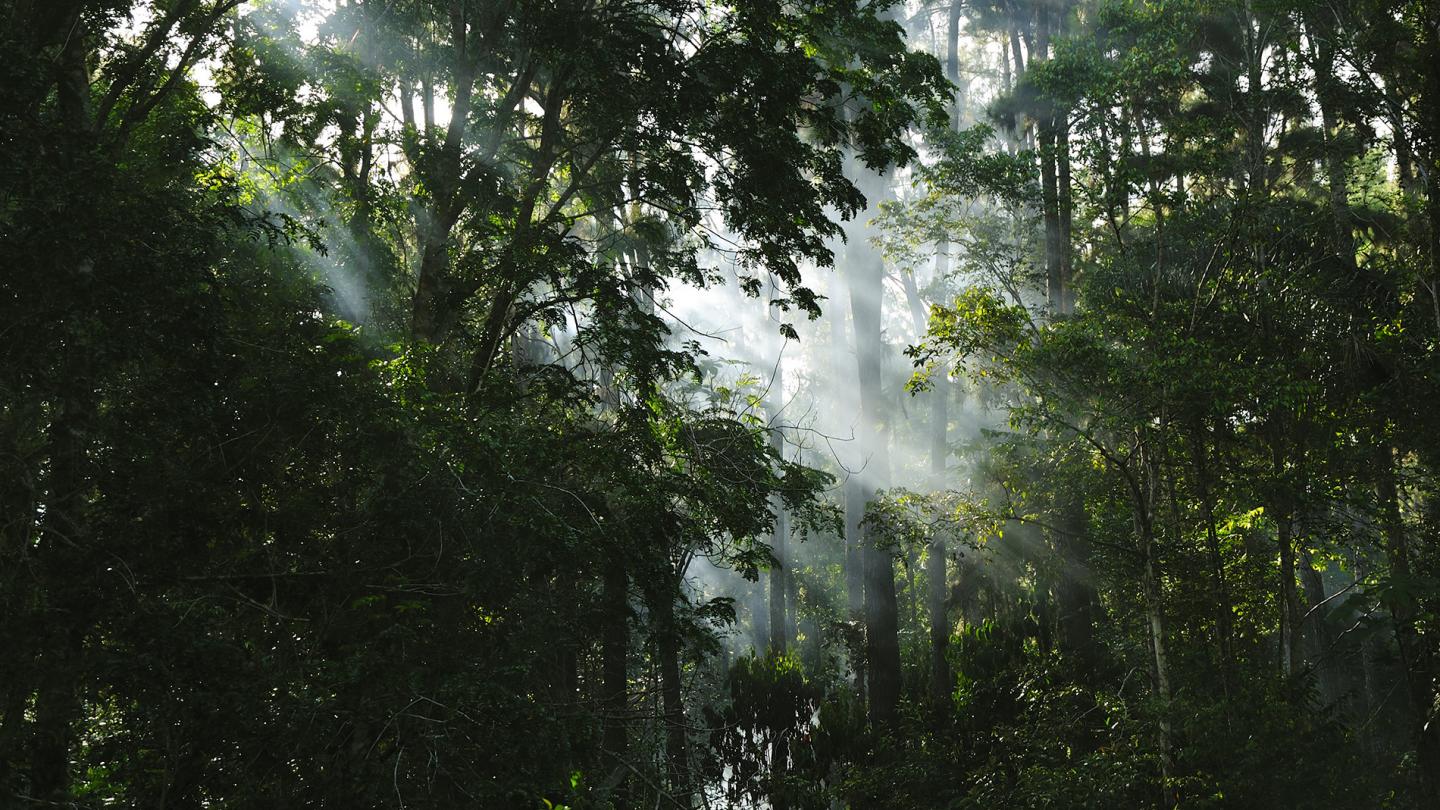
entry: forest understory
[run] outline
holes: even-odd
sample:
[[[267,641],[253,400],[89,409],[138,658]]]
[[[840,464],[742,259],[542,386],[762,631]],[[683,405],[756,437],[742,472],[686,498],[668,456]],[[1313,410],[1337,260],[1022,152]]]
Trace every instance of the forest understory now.
[[[1440,3],[1422,0],[0,0],[0,808],[469,808],[867,810],[1042,808],[1440,809]]]

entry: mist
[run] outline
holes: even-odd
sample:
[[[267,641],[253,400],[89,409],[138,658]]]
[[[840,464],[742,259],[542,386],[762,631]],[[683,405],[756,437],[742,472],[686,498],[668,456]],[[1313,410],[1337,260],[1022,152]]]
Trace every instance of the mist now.
[[[1425,808],[1440,805],[1440,420],[1440,195],[1440,43],[1426,2],[943,0],[887,3],[558,0],[114,0],[108,3],[0,1],[0,631],[0,806],[879,810],[1060,807]]]

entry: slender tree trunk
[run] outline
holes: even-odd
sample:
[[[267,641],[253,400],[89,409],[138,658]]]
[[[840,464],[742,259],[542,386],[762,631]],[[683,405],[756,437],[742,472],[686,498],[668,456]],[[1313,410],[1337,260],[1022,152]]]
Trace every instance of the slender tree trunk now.
[[[952,680],[946,653],[950,632],[945,599],[948,580],[946,568],[947,552],[945,536],[937,532],[930,543],[925,560],[927,603],[931,642],[930,657],[931,698],[939,708],[948,702]],[[949,450],[947,442],[949,381],[942,375],[931,379],[931,389],[924,395],[930,406],[928,421],[930,480],[936,490],[944,487],[945,468]],[[928,315],[913,276],[905,273],[902,281],[917,338],[924,336],[928,326]],[[937,262],[937,274],[943,278],[943,265]]]
[[[1077,665],[1081,673],[1092,673],[1097,663],[1095,626],[1101,612],[1100,598],[1092,581],[1092,552],[1088,536],[1089,529],[1083,494],[1076,492],[1062,493],[1062,505],[1057,516],[1059,527],[1055,541],[1063,566],[1056,589],[1060,649]]]
[[[1060,315],[1070,315],[1074,313],[1077,300],[1074,272],[1074,260],[1072,246],[1073,222],[1073,199],[1071,185],[1072,181],[1070,151],[1070,130],[1068,109],[1056,112],[1055,141],[1057,179],[1058,234],[1060,263],[1061,305]]]
[[[1158,568],[1154,553],[1153,534],[1143,541],[1147,550],[1145,557],[1143,574],[1147,620],[1153,657],[1154,689],[1160,704],[1160,716],[1158,724],[1158,739],[1161,761],[1164,803],[1165,807],[1174,807],[1178,801],[1171,783],[1174,776],[1173,736],[1170,709],[1172,698],[1166,635]]]
[[[866,633],[865,616],[865,564],[864,541],[861,529],[865,501],[864,490],[857,477],[853,474],[844,487],[847,602],[847,613],[851,623],[862,635],[854,663],[855,685],[862,698],[867,692],[869,666],[864,637]]]
[[[1014,80],[1017,85],[1023,77],[1025,70],[1025,60],[1021,45],[1019,28],[1012,25],[1009,30],[1010,47],[1010,51],[1014,64]]]
[[[762,657],[770,647],[769,634],[768,607],[768,593],[764,583],[756,583],[748,589],[745,602],[751,616],[751,641],[754,654]]]
[[[78,13],[70,30],[66,32],[66,40],[60,56],[60,74],[57,86],[57,104],[61,117],[72,131],[77,133],[90,131],[95,125],[92,102],[89,64],[90,58],[89,37]]]
[[[1274,513],[1279,561],[1279,592],[1281,604],[1280,645],[1280,662],[1282,671],[1287,677],[1297,673],[1302,640],[1300,624],[1301,616],[1297,585],[1294,530],[1295,502],[1291,485],[1286,479],[1284,454],[1277,443],[1273,451],[1273,480],[1277,490],[1270,505]]]
[[[1055,317],[1065,313],[1065,267],[1067,249],[1062,235],[1058,170],[1058,112],[1052,99],[1041,95],[1042,108],[1039,113],[1038,130],[1041,183],[1041,203],[1045,242],[1046,289],[1050,315]],[[1042,63],[1048,59],[1050,35],[1048,14],[1041,10],[1037,27],[1036,50],[1031,56],[1031,65]]]
[[[852,318],[854,322],[860,395],[860,445],[867,458],[862,498],[867,501],[888,481],[889,465],[887,436],[883,426],[886,404],[882,391],[882,355],[881,304],[884,291],[884,269],[881,257],[869,240],[869,224],[851,236],[847,253]],[[896,718],[900,694],[900,672],[896,591],[891,553],[877,545],[873,530],[866,530],[863,544],[866,653],[869,675],[870,721],[884,726]],[[864,171],[861,180],[872,211],[888,192],[886,177]]]
[[[1125,165],[1132,159],[1134,146],[1134,124],[1129,105],[1122,101],[1118,114],[1119,128],[1119,148],[1116,158],[1116,169],[1117,177],[1113,187],[1114,203],[1119,213],[1121,227],[1129,220],[1132,200],[1131,193],[1131,185]]]
[[[1013,113],[1000,121],[1000,133],[1006,152],[1013,156],[1017,151],[1017,131],[1018,119]],[[1009,38],[1003,38],[1001,42],[1002,48],[1001,68],[1002,72],[1002,78],[1001,88],[1003,93],[1010,94],[1014,85],[1011,68],[1011,47]]]
[[[787,600],[789,593],[788,521],[780,497],[772,496],[775,523],[772,540],[772,552],[778,563],[769,571],[769,637],[768,651],[771,656],[786,655],[788,644]],[[788,728],[776,727],[770,741],[770,772],[773,788],[770,797],[770,804],[773,810],[788,810],[784,786],[789,767]],[[772,446],[778,455],[784,455],[784,436],[778,427],[772,427],[770,435]],[[777,367],[775,386],[783,391],[783,367]],[[773,412],[779,413],[778,406]]]
[[[946,567],[947,547],[943,538],[938,537],[930,544],[926,566],[927,592],[927,604],[930,629],[930,662],[931,698],[938,708],[948,705],[953,685],[953,678],[948,659],[948,644],[950,636],[950,626],[946,601],[948,582]]]
[[[16,403],[7,411],[0,410],[0,617],[0,648],[8,651],[0,660],[0,787],[11,784],[11,770],[23,762],[25,710],[37,678],[35,629],[41,625],[36,616],[36,597],[41,588],[32,571],[32,556],[36,551],[40,493],[37,488],[42,462],[24,447],[42,421],[40,402],[25,406]]]
[[[549,678],[551,697],[559,712],[568,717],[576,716],[580,697],[580,648],[584,640],[583,635],[574,631],[579,624],[575,611],[570,611],[570,615],[564,619],[567,629],[557,634],[550,663],[551,671]],[[580,590],[579,578],[575,569],[566,569],[554,578],[550,591],[553,599],[562,603]]]
[[[1064,312],[1065,300],[1063,274],[1063,244],[1060,231],[1060,221],[1058,185],[1055,156],[1057,142],[1053,118],[1048,116],[1039,123],[1042,198],[1041,202],[1045,244],[1046,289],[1049,309],[1053,316]]]
[[[788,792],[786,785],[790,769],[789,726],[781,726],[773,729],[769,748],[771,788],[769,797],[770,810],[789,810]]]
[[[69,796],[71,750],[82,707],[80,689],[85,629],[89,622],[84,580],[77,577],[87,564],[82,551],[87,542],[87,525],[82,513],[82,492],[85,486],[81,468],[82,446],[89,407],[83,404],[90,397],[78,390],[73,390],[51,425],[51,467],[39,562],[45,581],[52,583],[45,594],[42,626],[49,626],[35,672],[45,675],[36,685],[31,733],[30,774],[31,796],[37,800],[60,802]],[[89,383],[82,375],[72,388]]]
[[[772,537],[772,553],[777,562],[769,571],[769,651],[784,656],[788,646],[788,619],[787,598],[789,594],[788,577],[789,558],[788,547],[789,521],[779,496],[772,496],[771,508],[774,514],[774,527]],[[777,453],[784,454],[784,439],[778,427],[771,430],[771,442]]]
[[[1009,30],[1009,48],[1014,67],[1013,77],[1015,86],[1018,86],[1023,79],[1025,72],[1025,60],[1021,45],[1020,36],[1018,28],[1012,25]],[[1014,123],[1014,130],[1016,135],[1017,147],[1024,147],[1029,140],[1028,126],[1022,118],[1018,117]]]
[[[82,707],[79,694],[79,655],[82,642],[79,628],[60,627],[55,642],[40,658],[38,669],[46,674],[36,689],[31,730],[30,794],[33,799],[48,803],[67,804],[71,784],[70,761],[75,738],[75,725],[79,721]]]
[[[966,89],[960,84],[959,67],[959,35],[960,23],[963,17],[964,4],[963,0],[952,0],[948,20],[946,46],[946,59],[945,66],[946,76],[957,88],[951,109],[951,128],[958,130],[963,122],[965,113]]]
[[[799,588],[797,572],[798,563],[793,561],[795,554],[791,551],[792,557],[791,567],[787,572],[786,578],[787,594],[787,604],[785,628],[787,638],[799,648]],[[795,539],[792,532],[791,540]]]
[[[1428,1],[1421,17],[1422,29],[1420,63],[1425,65],[1423,103],[1421,109],[1428,142],[1425,177],[1426,211],[1429,222],[1430,247],[1430,272],[1429,283],[1437,320],[1436,329],[1440,331],[1440,24],[1434,0]],[[1434,786],[1440,779],[1439,775],[1432,782],[1432,798],[1440,799],[1440,786]],[[1440,735],[1440,721],[1430,726],[1436,735]],[[1440,774],[1440,768],[1430,772]]]
[[[1298,659],[1301,641],[1300,622],[1300,609],[1297,590],[1292,516],[1289,510],[1283,508],[1277,511],[1277,540],[1279,548],[1279,564],[1280,594],[1282,602],[1282,615],[1280,641],[1282,670],[1286,676],[1294,676],[1298,670]]]
[[[864,465],[863,459],[846,461],[850,469],[843,486],[844,514],[843,540],[845,549],[846,615],[851,627],[862,633],[864,626],[864,596],[863,545],[860,528],[865,501],[859,478],[860,470]],[[844,274],[837,272],[831,279],[831,299],[837,305],[831,309],[831,379],[844,380],[856,361],[848,356],[849,344],[846,334],[844,310],[839,307],[849,294]],[[867,682],[863,639],[855,639],[852,633],[851,641],[859,641],[850,652],[856,694],[864,699]],[[840,409],[848,415],[859,410],[853,391],[846,389],[838,393]],[[847,248],[845,265],[849,265],[849,252]]]
[[[1337,110],[1335,64],[1336,60],[1333,42],[1333,27],[1324,19],[1333,12],[1326,10],[1320,13],[1308,15],[1306,20],[1310,35],[1315,73],[1315,89],[1321,112],[1326,171],[1332,219],[1332,250],[1342,266],[1355,270],[1355,249],[1350,220],[1347,176],[1343,146],[1344,133]]]
[[[24,716],[24,711],[29,694],[28,685],[34,681],[34,671],[22,670],[17,666],[11,664],[0,671],[6,678],[2,693],[4,702],[0,707],[0,755],[0,785],[9,785],[14,764],[22,761]],[[17,644],[13,649],[21,649]],[[19,615],[14,612],[7,615]]]
[[[1163,604],[1163,594],[1154,525],[1154,513],[1159,482],[1158,461],[1143,446],[1140,452],[1142,480],[1135,495],[1135,525],[1139,535],[1142,566],[1142,589],[1152,657],[1151,668],[1153,688],[1159,704],[1158,742],[1161,764],[1163,804],[1167,808],[1176,806],[1178,799],[1173,787],[1174,769],[1174,746],[1171,716],[1172,692]]]
[[[1327,705],[1339,705],[1353,719],[1363,720],[1363,716],[1356,714],[1351,706],[1342,705],[1344,697],[1343,674],[1337,663],[1338,651],[1333,649],[1338,640],[1337,634],[1325,617],[1324,609],[1315,607],[1324,605],[1327,595],[1322,575],[1314,566],[1314,562],[1308,551],[1302,550],[1298,560],[1302,586],[1307,604],[1312,606],[1306,609],[1309,616],[1302,629],[1307,643],[1306,657],[1313,662],[1322,700]]]
[[[42,677],[33,685],[33,720],[30,726],[30,796],[44,803],[68,804],[71,786],[71,756],[75,741],[75,730],[83,711],[82,689],[85,671],[85,644],[96,619],[87,573],[96,569],[90,548],[93,541],[86,493],[92,484],[88,445],[97,405],[94,347],[86,344],[87,320],[97,305],[88,266],[72,268],[77,282],[74,311],[83,313],[67,332],[47,434],[48,471],[39,546],[33,551],[34,567],[29,574],[46,585],[39,595],[38,626],[43,629],[34,673]],[[88,123],[88,85],[85,99],[60,100],[70,127]]]
[[[931,686],[932,698],[937,706],[947,705],[953,681],[948,658],[948,644],[951,632],[946,601],[948,586],[947,566],[948,552],[945,536],[937,531],[929,547],[926,568],[928,604],[931,644]],[[949,383],[943,377],[935,382],[929,395],[931,400],[930,426],[930,471],[936,486],[943,486],[948,454],[948,415]]]
[[[1254,15],[1250,0],[1245,0],[1244,22],[1244,35],[1246,80],[1247,86],[1245,99],[1247,108],[1245,170],[1247,185],[1252,195],[1257,193],[1264,194],[1268,192],[1268,163],[1265,153],[1266,128],[1269,118],[1263,91],[1263,53],[1265,45],[1261,40],[1260,26]]]
[[[425,129],[425,137],[429,137],[435,126],[435,97],[433,81],[428,72],[422,79],[421,85],[422,89],[421,95],[423,124]]]
[[[1391,615],[1404,669],[1410,704],[1415,715],[1415,738],[1424,788],[1428,799],[1440,798],[1440,727],[1440,717],[1435,716],[1435,653],[1432,645],[1427,645],[1416,627],[1420,611],[1418,601],[1409,588],[1395,589],[1385,605]],[[1385,540],[1385,550],[1392,580],[1407,584],[1412,576],[1412,562],[1408,536],[1401,516],[1396,455],[1393,447],[1383,446],[1378,450],[1376,490],[1381,509],[1381,525]]]
[[[880,548],[872,532],[866,531],[866,585],[867,653],[871,671],[868,691],[870,703],[870,717],[873,723],[884,725],[892,724],[897,716],[901,688],[896,591],[892,559],[889,550]]]
[[[684,705],[680,658],[681,654],[679,629],[674,612],[674,593],[667,592],[656,595],[657,650],[659,657],[666,745],[667,779],[673,803],[688,810],[693,806],[693,794],[688,753],[688,738]]]
[[[1215,514],[1215,498],[1212,487],[1210,467],[1203,429],[1198,422],[1191,429],[1191,449],[1201,510],[1206,532],[1206,549],[1214,595],[1214,604],[1218,660],[1222,691],[1228,698],[1234,674],[1234,659],[1232,621],[1233,607],[1230,596]]]
[[[615,795],[625,796],[624,786],[629,772],[628,730],[629,699],[628,688],[629,622],[628,578],[623,560],[615,553],[604,567],[601,598],[604,606],[605,620],[602,632],[602,683],[601,710],[603,714],[602,743],[605,755],[602,763],[613,770],[609,782],[615,785]]]
[[[940,716],[945,716],[953,684],[953,677],[949,664],[948,647],[951,631],[947,605],[948,587],[947,563],[948,551],[945,535],[937,532],[931,542],[926,559],[927,606],[931,644],[930,649],[931,700]],[[930,467],[932,486],[938,489],[945,487],[946,466],[949,453],[948,438],[950,383],[945,374],[931,380],[929,421]],[[948,80],[957,85],[957,94],[952,104],[951,127],[958,130],[963,118],[964,91],[959,89],[959,27],[964,3],[956,0],[951,4],[947,34],[946,72]],[[937,244],[935,284],[945,285],[949,271],[949,238]],[[928,315],[922,311],[915,323],[917,335],[923,337],[928,330]]]
[[[1073,311],[1074,301],[1071,278],[1071,228],[1072,210],[1068,114],[1051,99],[1042,99],[1045,105],[1039,121],[1042,198],[1041,204],[1045,238],[1046,291],[1049,315],[1052,319],[1066,316]],[[1054,609],[1057,615],[1060,645],[1085,669],[1089,668],[1093,644],[1093,623],[1099,597],[1089,582],[1089,551],[1085,536],[1084,502],[1070,494],[1054,519],[1059,529],[1051,538],[1063,566],[1055,585]],[[1035,51],[1031,55],[1031,64],[1048,59],[1054,23],[1048,10],[1038,11]]]

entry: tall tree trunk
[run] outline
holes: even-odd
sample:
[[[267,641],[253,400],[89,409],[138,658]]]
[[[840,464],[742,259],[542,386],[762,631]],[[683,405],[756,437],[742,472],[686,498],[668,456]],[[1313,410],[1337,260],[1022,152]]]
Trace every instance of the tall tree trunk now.
[[[1381,510],[1381,526],[1385,541],[1385,551],[1392,579],[1402,584],[1401,588],[1393,589],[1385,605],[1391,615],[1400,652],[1411,706],[1415,716],[1415,736],[1422,780],[1427,797],[1440,799],[1440,727],[1440,717],[1436,717],[1435,652],[1432,645],[1427,645],[1416,627],[1421,608],[1409,585],[1413,570],[1408,536],[1401,516],[1396,454],[1393,448],[1382,445],[1377,452],[1376,475],[1376,490]]]
[[[1172,699],[1166,636],[1158,568],[1154,553],[1153,535],[1145,541],[1146,552],[1143,574],[1147,622],[1149,631],[1153,661],[1154,689],[1160,705],[1160,715],[1158,725],[1158,745],[1161,757],[1163,802],[1165,807],[1174,807],[1178,802],[1171,782],[1174,777],[1173,735],[1170,711]]]
[[[37,680],[36,646],[40,641],[35,630],[44,624],[36,617],[37,595],[44,589],[36,580],[32,566],[36,551],[42,493],[36,487],[41,478],[42,459],[26,447],[43,421],[41,402],[0,408],[0,617],[0,648],[8,651],[0,660],[0,786],[11,784],[11,772],[24,760],[26,708]]]
[[[1302,640],[1300,603],[1297,588],[1297,576],[1295,562],[1294,520],[1296,507],[1293,488],[1286,475],[1286,458],[1277,438],[1273,451],[1273,484],[1276,488],[1269,505],[1275,522],[1279,562],[1279,592],[1281,604],[1281,616],[1279,646],[1281,670],[1287,677],[1297,673]]]
[[[1268,162],[1265,151],[1266,127],[1270,118],[1263,89],[1263,63],[1265,44],[1262,40],[1263,29],[1253,12],[1250,0],[1245,0],[1243,17],[1246,78],[1247,86],[1245,100],[1247,110],[1244,170],[1246,184],[1251,195],[1267,195],[1269,186]],[[1264,243],[1256,240],[1257,245]]]
[[[947,574],[947,545],[945,537],[937,531],[930,543],[925,560],[927,607],[930,630],[930,696],[937,707],[942,707],[948,702],[952,680],[946,652],[950,631],[946,608]],[[925,395],[930,407],[928,422],[930,483],[937,490],[944,487],[945,468],[949,450],[947,442],[949,382],[943,374],[930,380],[931,388]],[[928,325],[928,314],[912,274],[903,274],[902,281],[917,338],[925,336]],[[937,261],[937,274],[943,280],[943,264]]]
[[[420,228],[420,259],[416,290],[412,302],[411,325],[413,339],[437,345],[449,334],[450,324],[448,314],[453,283],[449,277],[450,260],[449,253],[449,227],[443,223],[444,213],[432,207],[426,212]]]
[[[1201,422],[1197,419],[1190,429],[1192,460],[1196,478],[1196,487],[1206,534],[1206,549],[1214,598],[1217,650],[1222,692],[1228,697],[1234,676],[1234,660],[1232,620],[1233,607],[1230,597],[1215,513],[1215,497],[1212,483],[1208,451]]]
[[[1424,137],[1428,142],[1425,177],[1426,211],[1429,222],[1430,277],[1429,284],[1436,316],[1436,328],[1440,332],[1440,24],[1435,3],[1430,0],[1421,15],[1422,36],[1419,63],[1425,65],[1423,101],[1421,108],[1425,130]],[[1440,798],[1440,787],[1432,787],[1432,798]],[[1431,725],[1436,735],[1440,735],[1440,722]]]
[[[31,797],[45,802],[62,802],[69,795],[71,750],[75,742],[74,731],[82,710],[80,691],[84,640],[89,622],[89,597],[81,574],[86,568],[87,522],[83,514],[83,494],[86,484],[82,463],[89,411],[88,362],[79,358],[72,367],[70,389],[50,427],[50,476],[38,563],[43,581],[51,583],[45,592],[41,626],[51,628],[44,634],[35,672],[44,674],[35,687],[30,758]]]
[[[787,605],[785,620],[785,630],[786,638],[799,646],[799,587],[796,566],[792,561],[792,566],[786,573]]]
[[[846,615],[851,627],[863,633],[864,621],[863,545],[860,529],[865,501],[859,478],[864,463],[862,459],[847,462],[850,468],[843,486],[844,514],[843,540],[845,551]],[[837,306],[849,295],[844,276],[838,272],[832,276],[831,298],[837,305],[831,312],[831,379],[841,380],[846,378],[855,361],[848,356],[849,343],[846,336],[844,311]],[[850,651],[856,691],[863,699],[866,689],[867,671],[862,641]],[[847,389],[840,392],[838,406],[847,415],[858,411],[858,401],[853,399],[853,392]]]
[[[675,596],[673,592],[666,591],[656,595],[655,601],[658,654],[661,680],[666,747],[667,780],[673,804],[688,810],[693,807],[693,794],[688,753],[688,739],[683,700],[680,635],[674,609]]]
[[[44,673],[44,677],[36,686],[31,733],[30,794],[33,799],[48,804],[67,804],[71,783],[71,755],[75,740],[75,725],[80,719],[82,707],[79,691],[83,636],[81,628],[71,625],[77,621],[76,617],[66,616],[57,623],[55,635],[38,661],[37,670]]]
[[[96,620],[88,572],[97,570],[90,550],[93,540],[86,493],[94,483],[89,461],[89,436],[97,409],[95,349],[85,336],[94,326],[89,319],[97,306],[88,259],[70,270],[76,280],[73,311],[80,314],[67,331],[47,431],[48,466],[39,545],[33,550],[34,568],[28,573],[44,586],[38,597],[39,654],[33,671],[41,679],[27,686],[34,690],[33,721],[30,726],[30,797],[43,803],[68,804],[71,786],[70,760],[75,741],[75,729],[83,713],[82,686],[84,682],[86,640]],[[82,98],[67,99],[62,88],[60,103],[70,127],[88,126],[88,84]],[[72,43],[67,49],[73,59],[84,60],[80,45]],[[74,35],[77,41],[85,38],[82,30]]]
[[[1049,316],[1053,319],[1073,313],[1074,303],[1071,275],[1071,246],[1072,208],[1068,113],[1054,99],[1042,98],[1043,107],[1039,119],[1039,133],[1047,300]],[[1054,519],[1058,530],[1052,534],[1052,542],[1063,564],[1055,589],[1054,610],[1058,613],[1059,639],[1062,648],[1087,671],[1092,661],[1093,645],[1093,624],[1098,606],[1098,595],[1090,582],[1090,552],[1085,536],[1085,508],[1083,500],[1074,493],[1067,493]],[[1051,42],[1058,20],[1046,9],[1040,9],[1037,17],[1035,50],[1031,55],[1031,65],[1049,58]],[[1041,603],[1049,608],[1048,596]]]
[[[1083,495],[1078,492],[1064,493],[1058,521],[1057,544],[1063,567],[1056,590],[1060,649],[1076,664],[1081,673],[1092,673],[1097,663],[1097,647],[1095,627],[1101,612],[1100,597],[1093,583],[1092,551],[1088,536],[1089,527]]]
[[[628,679],[629,623],[628,577],[624,563],[618,554],[613,554],[604,567],[601,597],[605,616],[602,634],[602,693],[601,697],[603,765],[614,770],[608,780],[617,796],[624,796],[629,769],[628,735],[627,724],[629,709]]]
[[[783,503],[778,495],[771,498],[771,505],[774,515],[774,525],[772,537],[772,553],[777,562],[768,573],[769,597],[769,651],[782,655],[787,652],[789,627],[787,603],[789,593],[788,578],[788,542],[789,526]],[[771,442],[777,453],[784,454],[784,438],[778,427],[771,430]]]
[[[945,535],[937,532],[929,547],[926,568],[928,604],[931,644],[931,694],[936,707],[948,704],[953,681],[948,658],[948,644],[951,632],[946,600],[948,588],[947,564],[948,552]],[[936,486],[943,486],[948,454],[948,413],[949,383],[943,377],[934,383],[929,395],[931,400],[930,425],[930,473]]]
[[[1014,155],[1017,150],[1017,118],[1012,113],[999,122],[1001,138],[1007,154]],[[1010,65],[1011,61],[1010,53],[1011,49],[1010,40],[1002,37],[1001,78],[1001,89],[1003,93],[1008,94],[1012,91],[1014,84]]]
[[[788,557],[788,522],[781,498],[773,495],[771,504],[775,521],[772,539],[772,552],[778,563],[769,571],[769,637],[768,651],[771,656],[783,655],[787,652],[788,640],[787,599],[789,594]],[[774,789],[769,797],[772,810],[787,810],[788,806],[783,788],[789,765],[788,728],[776,728],[770,740],[770,775]],[[784,453],[784,437],[779,427],[772,427],[770,435],[772,446],[782,458]],[[783,391],[783,367],[777,365],[775,387]],[[778,416],[781,408],[775,407],[772,412]]]
[[[1282,610],[1280,641],[1282,672],[1288,676],[1296,675],[1298,668],[1301,640],[1300,617],[1300,605],[1298,600],[1293,529],[1293,516],[1288,508],[1280,507],[1275,517],[1277,525],[1277,541],[1279,549],[1279,579]]]
[[[948,645],[951,630],[947,606],[948,584],[946,536],[937,532],[931,542],[926,559],[927,605],[930,635],[930,661],[931,701],[942,716],[950,698],[953,680],[948,657]],[[942,374],[931,380],[929,426],[930,474],[933,488],[939,489],[945,486],[946,465],[949,453],[948,437],[950,381]],[[952,104],[950,121],[953,129],[959,129],[964,113],[965,93],[959,86],[959,30],[964,3],[956,0],[951,5],[947,28],[946,76],[958,89]],[[949,242],[947,237],[937,245],[935,284],[943,289],[950,267]],[[923,337],[928,330],[928,314],[922,310],[915,324],[918,337]]]
[[[865,641],[865,559],[864,540],[861,529],[865,500],[864,490],[857,475],[853,473],[844,486],[847,602],[847,613],[852,626],[861,632],[860,649],[854,651],[858,657],[854,663],[855,685],[863,699],[867,690],[869,667]]]
[[[1095,662],[1094,626],[1100,611],[1099,596],[1092,582],[1092,555],[1083,493],[1077,491],[1065,494],[1058,519],[1060,544],[1064,566],[1057,594],[1060,613],[1060,644],[1081,667],[1082,672],[1089,672]],[[1073,205],[1069,134],[1068,110],[1055,110],[1052,123],[1055,176],[1053,212],[1046,214],[1047,230],[1053,217],[1053,232],[1047,235],[1048,262],[1053,266],[1057,288],[1051,296],[1052,316],[1064,317],[1074,313],[1076,304],[1072,251]]]
[[[1337,83],[1335,72],[1336,59],[1333,42],[1334,32],[1327,19],[1333,12],[1327,10],[1321,13],[1307,14],[1306,21],[1310,35],[1315,76],[1315,89],[1321,112],[1326,171],[1332,220],[1332,250],[1343,267],[1355,270],[1355,248],[1350,221],[1347,177],[1343,144],[1344,132],[1338,112]]]
[[[1058,111],[1053,101],[1042,95],[1039,99],[1038,130],[1041,183],[1041,203],[1045,242],[1046,289],[1050,315],[1055,318],[1066,310],[1065,299],[1064,267],[1067,252],[1061,230],[1060,194],[1058,186]],[[1041,12],[1038,25],[1036,50],[1031,56],[1031,66],[1048,60],[1050,35],[1048,14]]]
[[[451,1],[449,10],[451,43],[454,49],[450,72],[453,95],[451,117],[445,129],[443,142],[436,144],[434,87],[428,73],[422,84],[426,142],[436,147],[434,160],[425,164],[434,167],[421,178],[431,194],[432,201],[418,222],[421,255],[412,306],[411,329],[413,338],[426,343],[443,343],[458,320],[460,303],[451,274],[450,246],[451,232],[465,207],[465,201],[459,195],[462,173],[462,146],[468,127],[471,97],[474,91],[475,57],[468,45],[470,30],[462,5]]]
[[[1071,186],[1072,181],[1070,151],[1069,110],[1061,110],[1056,112],[1055,133],[1055,144],[1057,175],[1058,234],[1060,266],[1059,270],[1061,293],[1060,300],[1061,306],[1060,315],[1074,314],[1077,298],[1074,276],[1074,260],[1072,248],[1073,220],[1073,198]]]
[[[1044,118],[1040,124],[1040,206],[1045,225],[1045,297],[1050,305],[1050,314],[1062,314],[1065,307],[1063,242],[1060,235],[1060,195],[1056,173],[1056,129],[1053,118]]]
[[[1024,76],[1025,70],[1025,60],[1021,44],[1020,32],[1016,25],[1012,25],[1009,30],[1009,45],[1010,55],[1014,64],[1014,84],[1018,87]],[[1013,127],[1015,146],[1017,151],[1028,147],[1030,142],[1030,132],[1029,127],[1023,116],[1017,116],[1014,122]]]
[[[1327,620],[1322,606],[1328,598],[1322,575],[1314,566],[1314,561],[1308,551],[1302,550],[1297,562],[1306,603],[1310,606],[1302,629],[1306,643],[1306,656],[1315,669],[1321,697],[1323,704],[1341,706],[1344,697],[1343,674],[1337,665],[1336,654],[1332,648],[1339,640],[1336,631]],[[1363,721],[1363,716],[1356,714],[1352,708],[1346,713]]]
[[[770,649],[768,603],[768,589],[764,582],[758,582],[747,589],[747,593],[745,601],[751,617],[751,640],[754,653],[758,656],[762,656]]]
[[[959,31],[964,9],[964,0],[952,0],[948,18],[945,69],[947,79],[956,86],[956,95],[952,102],[950,120],[952,129],[959,129],[964,119],[966,99],[966,88],[960,85],[959,66]]]
[[[850,236],[847,258],[852,319],[854,323],[860,396],[859,438],[861,448],[867,459],[861,497],[867,502],[889,479],[889,449],[883,424],[886,404],[882,390],[882,338],[881,315],[885,271],[880,253],[871,243],[868,223]],[[900,672],[897,603],[892,558],[888,549],[879,548],[872,528],[864,531],[864,603],[866,634],[866,654],[869,671],[869,712],[872,723],[888,724],[896,718],[900,694]],[[872,212],[888,192],[887,177],[864,171],[860,180]]]
[[[1162,589],[1154,524],[1159,482],[1158,461],[1147,448],[1141,447],[1141,478],[1134,493],[1135,525],[1139,535],[1142,566],[1142,592],[1150,640],[1152,685],[1159,704],[1158,732],[1162,777],[1162,801],[1165,808],[1174,807],[1179,800],[1173,788],[1174,768],[1174,744],[1171,718],[1172,692]]]
[[[1119,230],[1129,219],[1131,207],[1131,185],[1126,166],[1133,156],[1134,146],[1134,126],[1133,117],[1128,104],[1122,102],[1118,111],[1119,133],[1119,144],[1116,163],[1116,179],[1111,190],[1114,196],[1113,202],[1118,211],[1119,221],[1117,228],[1117,239]]]
[[[942,537],[938,537],[931,543],[928,553],[926,568],[930,641],[930,661],[931,699],[938,708],[948,705],[953,685],[953,679],[948,658],[948,644],[950,636],[950,623],[948,618],[947,599],[948,580],[946,563],[948,554],[947,545]]]

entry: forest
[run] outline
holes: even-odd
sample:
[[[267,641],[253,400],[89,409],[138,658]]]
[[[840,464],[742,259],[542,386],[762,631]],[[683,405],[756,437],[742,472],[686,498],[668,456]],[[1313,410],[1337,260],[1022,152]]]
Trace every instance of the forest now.
[[[0,0],[0,808],[394,808],[887,810],[1013,808],[1439,808],[1440,796],[1440,4],[1436,0]]]

